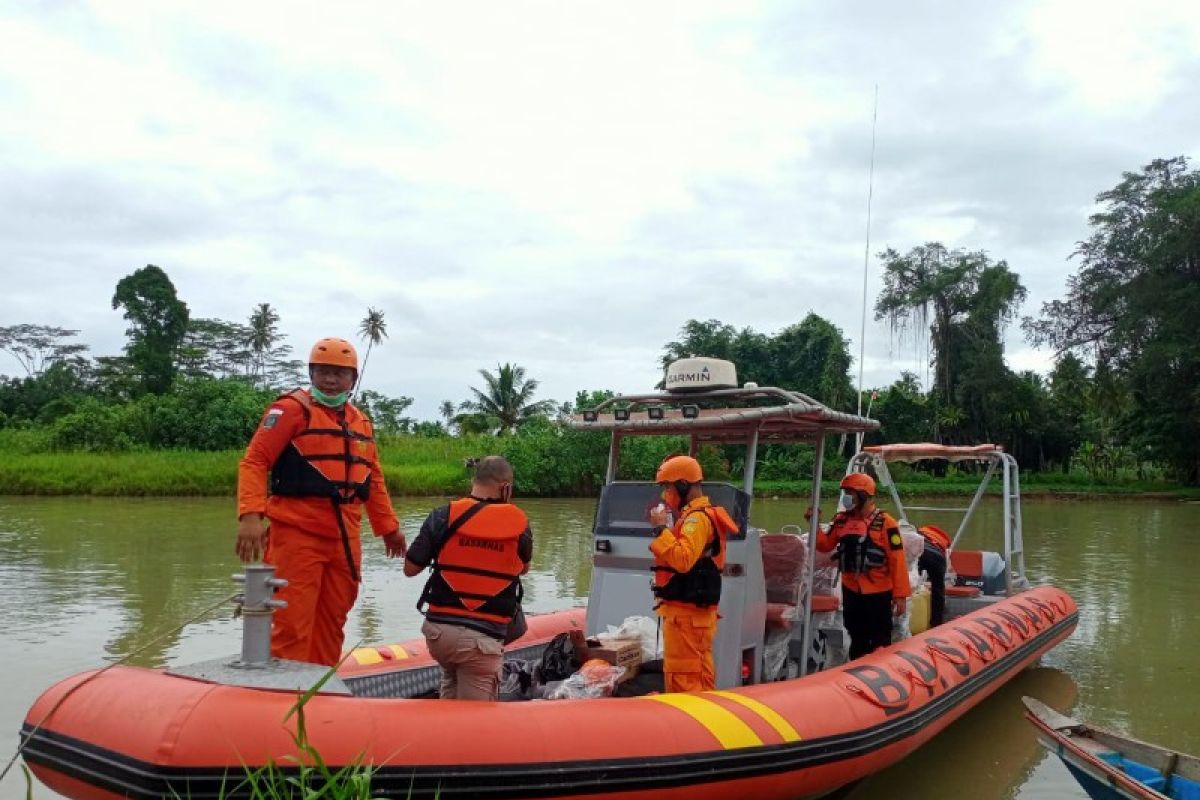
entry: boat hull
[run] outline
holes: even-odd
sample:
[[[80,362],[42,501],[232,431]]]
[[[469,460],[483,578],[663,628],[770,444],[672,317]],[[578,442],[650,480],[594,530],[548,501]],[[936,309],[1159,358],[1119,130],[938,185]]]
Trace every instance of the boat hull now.
[[[330,766],[360,761],[374,765],[373,797],[594,798],[711,798],[736,796],[789,799],[820,796],[898,761],[915,750],[1072,632],[1078,619],[1074,601],[1063,591],[1045,586],[1005,600],[836,669],[798,679],[721,691],[596,700],[496,703],[316,695],[304,706],[308,740]],[[295,755],[294,722],[283,722],[296,697],[293,693],[219,685],[145,669],[115,668],[93,678],[88,672],[51,687],[30,709],[24,728],[26,761],[43,782],[69,798],[162,797],[216,798],[252,767]],[[379,664],[355,664],[342,668],[348,684],[373,670],[398,670],[382,656]],[[404,660],[422,661],[421,643],[413,643]],[[71,694],[36,731],[32,728],[67,694]]]
[[[1200,797],[1200,759],[1105,730],[1092,727],[1061,714],[1037,700],[1027,697],[1022,699],[1027,708],[1026,717],[1036,729],[1039,742],[1062,761],[1072,776],[1093,800],[1192,800]]]

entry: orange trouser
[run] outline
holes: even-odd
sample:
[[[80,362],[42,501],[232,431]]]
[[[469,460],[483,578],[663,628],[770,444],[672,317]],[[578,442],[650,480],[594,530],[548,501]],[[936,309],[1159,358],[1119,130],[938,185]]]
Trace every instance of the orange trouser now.
[[[715,689],[716,681],[712,649],[717,623],[717,612],[715,608],[707,609],[681,610],[673,605],[669,608],[664,605],[660,610],[663,617],[662,624],[664,663],[664,683],[666,692],[679,692],[709,690]]]
[[[315,535],[285,524],[271,521],[265,561],[276,567],[276,576],[288,580],[288,586],[278,591],[276,597],[287,602],[287,607],[275,610],[271,635],[271,653],[274,657],[332,666],[339,661],[344,638],[344,624],[357,596],[359,585],[351,576],[341,537]],[[352,537],[349,542],[357,571],[361,564],[361,549],[359,537]]]

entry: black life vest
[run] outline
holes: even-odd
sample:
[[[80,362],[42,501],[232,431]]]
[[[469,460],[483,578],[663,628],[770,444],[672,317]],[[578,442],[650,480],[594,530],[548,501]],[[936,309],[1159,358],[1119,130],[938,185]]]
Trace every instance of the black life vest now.
[[[839,568],[843,573],[861,574],[888,566],[888,552],[868,534],[884,529],[885,519],[882,511],[876,511],[869,520],[847,516],[840,512],[834,519],[833,525],[840,533],[836,549]]]
[[[722,572],[724,565],[724,546],[727,534],[737,530],[737,526],[722,507],[708,506],[690,513],[702,513],[709,518],[713,528],[713,535],[703,554],[688,572],[680,572],[668,566],[657,564],[653,567],[656,574],[653,592],[660,601],[674,601],[687,603],[703,608],[719,605],[722,586]],[[674,527],[675,534],[680,533],[687,516],[683,516]]]

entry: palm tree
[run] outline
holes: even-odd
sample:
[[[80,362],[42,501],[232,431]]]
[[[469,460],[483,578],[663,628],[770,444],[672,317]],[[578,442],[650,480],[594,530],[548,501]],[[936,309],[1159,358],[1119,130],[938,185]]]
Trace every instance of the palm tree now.
[[[356,388],[361,385],[363,377],[372,346],[381,343],[383,339],[387,337],[387,330],[383,312],[373,307],[369,307],[367,316],[361,321],[359,329],[360,338],[367,340],[368,345],[359,374]]]
[[[453,402],[449,400],[443,400],[439,406],[439,414],[442,416],[447,432],[453,433],[458,411]]]
[[[478,421],[486,421],[486,426],[504,434],[535,417],[545,416],[554,412],[555,404],[552,400],[532,401],[539,383],[536,379],[527,379],[524,367],[506,363],[499,366],[495,375],[485,369],[478,370],[486,384],[486,390],[482,391],[474,387],[469,387],[476,399],[463,402],[459,408],[474,415]]]
[[[279,320],[279,314],[267,303],[262,303],[255,306],[249,319],[249,330],[247,342],[253,355],[251,379],[255,383],[266,375],[266,360],[272,348],[279,339],[277,324]]]

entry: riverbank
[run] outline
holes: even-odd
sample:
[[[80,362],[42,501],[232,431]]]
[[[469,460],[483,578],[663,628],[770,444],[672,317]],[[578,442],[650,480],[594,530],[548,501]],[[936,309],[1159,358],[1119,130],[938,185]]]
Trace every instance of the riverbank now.
[[[0,449],[0,495],[87,496],[233,496],[236,490],[238,462],[243,453],[239,450],[207,452],[194,451],[24,453]],[[394,496],[447,496],[462,493],[470,482],[465,460],[469,457],[492,451],[487,445],[495,442],[445,437],[416,440],[383,450],[383,466],[389,491]],[[1137,482],[1092,483],[1078,475],[1024,473],[1022,477],[1022,496],[1070,498],[1110,497],[1200,501],[1200,489],[1162,482]],[[941,479],[918,473],[899,480],[901,496],[970,495],[976,490],[978,478],[967,474]],[[766,497],[806,497],[811,490],[808,481],[758,480],[754,494]],[[544,490],[545,483],[537,480],[524,484],[518,469],[517,493],[526,496],[574,496],[591,493],[558,489]],[[826,497],[837,493],[837,480],[826,480],[821,488]]]

